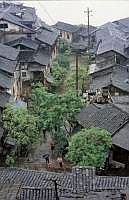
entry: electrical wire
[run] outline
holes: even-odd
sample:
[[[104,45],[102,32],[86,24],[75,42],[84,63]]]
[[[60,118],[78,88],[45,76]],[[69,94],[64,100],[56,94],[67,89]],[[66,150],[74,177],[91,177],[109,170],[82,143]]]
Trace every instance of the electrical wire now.
[[[37,2],[38,2],[41,8],[43,8],[43,9],[46,13],[50,19],[53,24],[55,24],[56,23],[52,16],[51,16],[45,7],[41,2],[41,1],[38,0]]]

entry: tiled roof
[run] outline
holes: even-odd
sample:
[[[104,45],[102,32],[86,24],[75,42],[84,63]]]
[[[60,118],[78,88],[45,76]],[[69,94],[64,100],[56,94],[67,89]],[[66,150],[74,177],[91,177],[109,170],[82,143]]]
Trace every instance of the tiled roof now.
[[[122,30],[116,24],[109,22],[101,26],[97,29],[96,34],[97,44],[100,40],[102,41],[99,45],[97,51],[97,55],[102,54],[109,51],[114,51],[126,57],[128,57],[127,53],[125,51],[125,46],[127,42],[127,38],[128,38],[127,34]]]
[[[83,25],[79,25],[81,26],[78,26],[77,34],[81,36],[86,37],[88,36],[88,26]],[[96,27],[92,26],[89,26],[89,33],[92,33],[95,29],[96,31]]]
[[[120,197],[120,194],[126,190],[127,190],[129,182],[129,178],[127,177],[120,177],[96,176],[95,173],[92,177],[92,169],[90,173],[89,168],[90,167],[75,167],[78,169],[82,168],[83,172],[81,174],[77,172],[76,176],[77,180],[76,178],[75,188],[79,186],[80,190],[80,192],[73,192],[72,178],[76,174],[72,173],[68,174],[69,173],[58,173],[42,171],[43,172],[29,170],[25,170],[16,168],[1,168],[0,171],[0,193],[3,189],[4,190],[2,194],[3,195],[5,195],[6,187],[7,189],[10,185],[10,189],[14,187],[13,194],[15,193],[15,189],[18,184],[20,189],[18,193],[18,198],[21,200],[56,200],[55,195],[55,188],[54,184],[52,180],[57,180],[58,187],[57,185],[58,195],[60,199],[61,200],[73,200],[80,199],[78,200],[88,199],[92,199],[101,200],[102,197],[110,197],[115,198]],[[95,187],[91,187],[95,189],[88,191],[90,192],[85,192],[85,187],[89,187],[89,186],[92,182],[94,186]],[[109,198],[107,198],[107,200],[112,200]],[[9,189],[9,193],[11,194],[11,192]],[[6,199],[9,200],[11,199]]]
[[[7,58],[5,59],[12,60],[16,60],[19,53],[19,51],[14,48],[0,43],[0,57]]]
[[[22,4],[17,5],[13,3],[7,3],[3,2],[5,3],[0,3],[0,13],[4,13],[7,12],[6,16],[4,16],[7,20],[11,20],[12,23],[16,23],[16,24],[21,26],[24,27],[26,26],[26,28],[30,26],[27,25],[30,25],[35,24],[36,20],[39,17],[37,17],[35,8],[31,7],[25,6]],[[22,18],[21,16],[22,14]]]
[[[126,113],[121,111],[121,110],[112,104],[106,104],[99,106],[96,104],[91,104],[81,110],[80,113],[77,114],[76,118],[79,124],[86,128],[95,127],[103,128],[110,132],[112,134],[113,134],[123,125],[129,120],[129,114]]]
[[[41,49],[40,48],[36,54],[34,54],[33,61],[45,66],[49,64],[50,60],[50,54],[48,54],[45,50]]]
[[[32,31],[30,32],[34,32],[35,31],[31,29],[21,23],[19,17],[15,16],[12,14],[11,14],[7,11],[2,11],[4,12],[0,13],[0,20],[5,20],[11,23],[19,26],[23,28]]]
[[[113,103],[118,104],[129,104],[129,96],[112,96]]]
[[[112,85],[126,92],[129,92],[129,77],[128,66],[115,65],[104,69],[104,68],[98,70],[92,73],[92,80],[90,86],[90,88],[94,90],[105,87]]]
[[[30,50],[31,51],[27,50],[21,50],[19,53],[18,57],[18,61],[21,62],[31,62],[34,54],[34,51]]]
[[[16,185],[12,184],[14,185],[7,183],[9,184],[0,184],[0,199],[3,200],[15,200],[16,198],[17,193],[19,186],[20,185]]]
[[[54,26],[56,28],[60,30],[66,31],[67,32],[71,32],[72,33],[78,30],[78,27],[76,25],[72,25],[64,22],[59,22],[61,21],[57,22]]]
[[[124,125],[121,129],[117,131],[115,135],[113,137],[113,144],[115,144],[115,145],[120,147],[128,151],[129,151],[129,141],[128,143],[129,139],[129,123],[128,123]]]
[[[122,110],[128,113],[129,113],[129,96],[112,96],[112,100],[114,104]]]
[[[38,171],[26,170],[15,168],[3,168],[5,169],[0,169],[0,183],[4,183],[2,184],[8,183],[9,179],[11,183],[18,184],[22,183],[22,185],[32,187],[36,187],[53,188],[53,184],[52,180],[57,180],[57,183],[62,187],[66,189],[70,188],[72,187],[71,183],[71,179],[70,178],[71,174],[65,173],[58,173],[43,171]]]
[[[108,190],[122,190],[127,189],[127,188],[129,184],[129,177],[112,176],[111,176],[97,176],[96,179],[96,189],[97,191]]]
[[[9,93],[5,92],[0,92],[0,107],[2,108],[6,107],[5,106],[9,101],[11,95]]]
[[[18,59],[20,62],[26,62],[31,63],[35,62],[41,65],[45,66],[49,64],[50,60],[50,54],[49,54],[44,50],[40,49],[36,52],[32,51],[25,51],[27,50],[20,51]]]
[[[104,191],[102,192],[93,192],[89,193],[86,199],[89,200],[123,200],[123,196],[122,198],[121,194],[124,194],[120,191]]]
[[[128,131],[129,127],[129,113],[126,112],[113,104],[97,105],[99,104],[91,104],[81,110],[80,113],[77,114],[76,118],[79,124],[83,126],[84,128],[97,127],[105,129],[110,133],[112,134],[112,140],[113,144],[129,151],[129,135]]]
[[[36,39],[41,42],[47,44],[51,46],[56,42],[58,35],[59,34],[55,31],[49,30],[45,28],[41,28],[38,30],[37,31]]]
[[[1,73],[0,74],[0,86],[4,88],[10,89],[11,88],[14,81],[14,78],[13,77],[9,77],[7,74]]]
[[[14,72],[16,68],[17,61],[14,61],[10,60],[0,57],[0,70],[11,73],[15,73]]]
[[[22,37],[20,38],[19,38],[15,40],[8,42],[7,45],[11,46],[22,45],[28,48],[35,50],[37,50],[37,49],[39,45],[37,42],[27,38]]]
[[[129,28],[129,17],[126,17],[128,18],[124,18],[119,20],[117,20],[112,23],[116,23],[116,24],[120,23],[120,24],[124,25],[124,26]],[[117,22],[118,22],[119,23],[117,23]]]

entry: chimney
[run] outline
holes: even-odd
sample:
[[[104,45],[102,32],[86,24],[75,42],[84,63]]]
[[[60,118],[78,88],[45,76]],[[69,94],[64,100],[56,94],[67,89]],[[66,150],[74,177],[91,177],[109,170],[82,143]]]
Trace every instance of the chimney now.
[[[86,193],[91,192],[89,191],[94,191],[95,189],[95,168],[93,167],[85,167],[77,166],[72,168],[72,184],[73,192]]]

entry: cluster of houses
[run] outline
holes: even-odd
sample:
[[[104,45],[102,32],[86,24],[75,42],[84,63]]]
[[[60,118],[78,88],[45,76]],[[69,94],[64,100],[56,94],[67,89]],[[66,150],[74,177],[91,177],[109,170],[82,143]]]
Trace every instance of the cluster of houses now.
[[[89,69],[90,83],[90,87],[88,93],[88,100],[90,104],[86,107],[82,109],[80,113],[76,116],[79,126],[85,128],[94,127],[98,127],[106,129],[111,135],[113,144],[111,149],[109,153],[109,165],[116,167],[129,167],[129,104],[129,43],[129,18],[107,23],[94,30],[91,34],[95,36],[96,44],[94,47],[95,57],[95,61],[91,65]]]
[[[0,171],[0,196],[2,200],[6,199],[7,200],[13,200],[17,199],[22,200],[125,200],[129,199],[129,192],[128,188],[129,182],[129,178],[127,177],[109,176],[111,177],[105,176],[97,176],[94,167],[74,167],[71,173],[60,173],[40,171],[29,170],[14,168],[2,168]]]
[[[18,103],[25,99],[29,93],[31,88],[31,83],[39,81],[43,84],[45,83],[45,75],[51,71],[51,66],[52,60],[56,57],[57,51],[57,45],[59,34],[57,30],[51,27],[46,24],[36,15],[35,8],[25,6],[19,2],[18,4],[7,2],[1,2],[0,5],[0,115],[2,119],[2,112],[8,102]],[[1,143],[5,146],[5,141],[3,138],[3,128],[0,128],[0,135]],[[9,140],[6,146],[10,145],[14,145],[14,142]]]
[[[48,84],[49,80],[49,73],[51,73],[53,59],[58,55],[59,38],[66,40],[70,43],[75,42],[79,42],[84,41],[87,37],[87,33],[85,37],[85,33],[87,32],[87,27],[83,26],[77,26],[68,24],[63,22],[59,22],[52,26],[48,25],[39,18],[36,14],[35,8],[25,6],[21,3],[13,3],[4,1],[0,3],[0,115],[2,119],[2,112],[8,102],[12,102],[20,106],[22,102],[26,100],[30,92],[32,84],[40,81],[43,85]],[[2,138],[4,130],[0,127],[0,138]],[[94,30],[94,27],[91,27],[91,30]]]
[[[2,112],[7,102],[17,102],[21,100],[25,100],[31,89],[31,84],[39,81],[44,85],[48,81],[47,76],[51,71],[52,67],[52,61],[58,53],[59,38],[64,39],[71,43],[83,44],[89,51],[94,52],[95,58],[94,63],[92,63],[89,69],[90,85],[88,93],[88,105],[81,110],[76,116],[77,124],[80,128],[100,127],[105,129],[111,134],[113,143],[112,147],[109,152],[108,164],[119,167],[129,167],[129,18],[107,23],[99,27],[81,25],[77,26],[62,22],[58,22],[52,26],[47,25],[37,16],[34,8],[25,6],[22,4],[8,3],[7,1],[0,3],[0,122],[1,124]],[[40,172],[18,169],[17,168],[9,169],[2,168],[0,171],[0,198],[11,200],[17,199],[24,200],[32,199],[37,200],[43,199],[48,200],[60,199],[61,200],[89,199],[94,200],[109,199],[124,200],[129,198],[128,185],[129,187],[129,178],[121,177],[96,176],[94,168],[87,167],[74,167],[71,173],[60,173]],[[15,145],[15,141],[10,138],[3,138],[4,131],[0,123],[0,156],[3,151],[3,147],[8,148]],[[90,47],[88,43],[90,39]],[[89,38],[88,31],[91,37]]]
[[[129,18],[125,18],[117,21],[107,23],[99,27],[89,26],[90,40],[90,52],[94,52],[94,56],[95,58],[89,68],[90,85],[88,92],[88,99],[89,105],[83,108],[76,116],[77,124],[80,128],[100,127],[105,129],[111,134],[113,143],[112,147],[109,154],[108,164],[115,167],[129,167],[129,132],[128,134],[129,126],[129,61]],[[62,22],[58,22],[53,26],[60,31],[60,36],[70,42],[75,43],[82,44],[88,47],[88,27],[83,25],[77,26],[69,24]]]

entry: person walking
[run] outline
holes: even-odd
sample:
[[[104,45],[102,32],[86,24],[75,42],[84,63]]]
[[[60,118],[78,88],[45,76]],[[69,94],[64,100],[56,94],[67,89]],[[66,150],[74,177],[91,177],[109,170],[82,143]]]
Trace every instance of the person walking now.
[[[57,160],[57,161],[59,164],[60,168],[64,167],[63,166],[63,161],[62,157],[58,157]]]
[[[44,154],[43,157],[45,159],[46,163],[47,166],[49,163],[49,159],[50,155],[48,154]]]
[[[52,156],[53,156],[54,151],[55,147],[55,143],[53,142],[51,142],[50,145]]]

